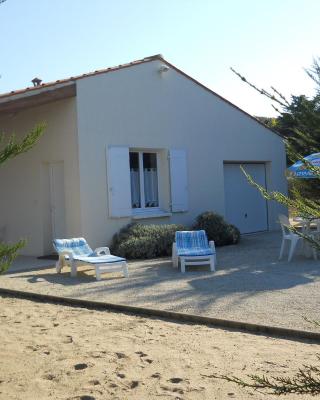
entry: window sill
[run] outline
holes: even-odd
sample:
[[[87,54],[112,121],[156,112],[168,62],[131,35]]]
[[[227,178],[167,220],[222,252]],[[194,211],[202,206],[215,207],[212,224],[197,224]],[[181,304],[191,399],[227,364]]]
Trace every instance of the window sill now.
[[[152,212],[139,212],[133,213],[132,218],[132,219],[136,220],[137,219],[158,218],[168,217],[172,216],[172,214],[171,212],[159,211],[154,211]]]

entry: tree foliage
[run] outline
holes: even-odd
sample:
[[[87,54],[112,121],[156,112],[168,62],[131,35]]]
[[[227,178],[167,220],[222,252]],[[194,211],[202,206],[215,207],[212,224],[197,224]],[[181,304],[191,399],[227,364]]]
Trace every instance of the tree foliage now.
[[[4,133],[0,133],[0,165],[8,160],[17,156],[31,149],[35,144],[39,138],[42,134],[45,128],[45,124],[38,124],[26,135],[25,135],[21,141],[17,141],[15,135],[13,134],[6,139],[7,135]]]
[[[320,150],[320,71],[319,58],[313,60],[311,68],[305,70],[307,74],[316,84],[316,89],[315,94],[311,99],[304,95],[292,96],[288,99],[278,90],[271,86],[269,90],[258,87],[232,68],[231,69],[240,79],[252,88],[269,99],[273,107],[279,114],[276,118],[266,119],[260,116],[258,119],[269,127],[278,132],[284,139],[286,144],[288,164],[291,164],[304,156],[319,152]],[[320,200],[320,181],[315,179],[307,181],[300,179],[291,179],[289,182],[289,189],[293,196],[298,192],[302,195],[316,201]]]
[[[26,242],[25,240],[21,240],[15,244],[12,245],[1,242],[0,243],[0,273],[6,272],[18,254],[18,251],[25,246]]]
[[[269,394],[282,395],[292,394],[309,395],[315,396],[320,394],[320,370],[319,366],[305,365],[292,377],[282,376],[271,376],[273,377],[254,375],[248,375],[249,381],[247,381],[235,376],[220,375],[216,374],[214,376],[237,384],[242,387],[257,390],[267,390]],[[318,360],[320,361],[320,357],[318,356]]]
[[[269,90],[258,87],[249,81],[242,75],[231,67],[231,70],[244,82],[259,93],[271,100],[272,106],[279,114],[277,118],[273,118],[268,121],[266,125],[280,133],[286,141],[288,153],[288,158],[290,162],[295,162],[300,155],[308,155],[319,151],[320,137],[320,67],[317,59],[315,59],[312,68],[306,70],[308,76],[314,80],[317,84],[316,93],[314,97],[310,99],[304,95],[292,96],[289,100],[278,90],[272,86]],[[263,120],[260,116],[259,121]]]
[[[313,62],[311,67],[306,69],[305,70],[309,77],[315,82],[317,90],[317,93],[320,93],[320,57],[318,57],[313,59]]]
[[[292,96],[290,103],[276,120],[274,128],[287,139],[292,151],[299,154],[307,155],[318,152],[320,140],[320,95],[318,94],[311,99],[308,99],[305,95],[296,96]],[[291,162],[297,161],[292,156],[292,152],[288,155]]]
[[[293,377],[281,376],[270,376],[249,375],[250,381],[246,381],[236,376],[216,375],[214,376],[237,384],[243,387],[250,388],[257,390],[266,390],[270,393],[277,395],[284,395],[292,393],[304,395],[305,394],[316,395],[320,395],[320,367],[317,365],[304,365]],[[301,216],[305,218],[320,218],[320,207],[319,203],[311,199],[305,198],[297,189],[293,197],[289,197],[277,191],[269,192],[263,187],[256,183],[250,175],[241,167],[242,170],[250,184],[257,188],[265,199],[277,202],[291,209],[293,209]],[[286,227],[309,242],[311,246],[320,251],[320,235],[307,234],[290,225]],[[316,179],[320,181],[320,168],[315,167],[304,161],[307,167],[316,175]],[[319,327],[320,323],[317,321],[308,321]],[[318,355],[318,361],[320,361],[320,356]]]
[[[10,135],[7,139],[7,135],[4,133],[0,133],[0,166],[11,159],[31,149],[36,143],[43,133],[46,125],[42,123],[37,125],[27,134],[21,140],[17,140],[14,134]],[[25,240],[21,240],[14,244],[8,244],[0,241],[0,273],[5,272],[9,268],[11,264],[18,254],[18,251],[26,244]]]
[[[303,187],[314,187],[315,183],[320,184],[320,168],[315,167],[303,159],[303,155],[307,155],[316,152],[320,152],[320,68],[318,60],[314,60],[312,68],[307,72],[317,85],[317,93],[312,100],[304,96],[292,96],[290,102],[278,91],[273,88],[269,91],[257,87],[237,72],[233,70],[241,79],[270,100],[280,106],[281,110],[276,109],[280,114],[276,121],[276,127],[286,140],[288,156],[291,161],[301,160],[315,175],[315,179],[305,180]],[[293,393],[303,395],[320,395],[320,365],[303,365],[293,377],[281,376],[270,376],[249,375],[250,382],[235,376],[218,375],[214,376],[237,384],[241,386],[258,390],[266,390],[270,393],[278,395],[284,395]],[[315,199],[309,197],[297,186],[292,186],[291,197],[277,191],[269,192],[263,187],[256,183],[250,175],[241,167],[249,183],[258,189],[263,197],[268,200],[277,202],[305,218],[320,218],[320,207],[319,196]],[[286,227],[308,241],[316,250],[320,251],[320,234],[307,234],[291,226]],[[320,323],[316,321],[310,321],[319,327]],[[320,355],[317,360],[320,361]]]
[[[320,206],[319,202],[307,198],[301,194],[295,187],[294,192],[292,197],[287,196],[280,192],[276,191],[268,192],[264,187],[257,184],[254,180],[245,170],[241,165],[241,168],[247,179],[250,184],[258,189],[263,197],[267,200],[275,201],[279,203],[289,209],[293,211],[298,215],[306,219],[320,219]],[[314,247],[318,250],[320,250],[320,237],[316,235],[308,235],[291,225],[286,227],[297,234],[305,240],[306,240]],[[311,171],[317,176],[316,180],[320,180],[320,168],[315,167],[306,162],[306,164]]]

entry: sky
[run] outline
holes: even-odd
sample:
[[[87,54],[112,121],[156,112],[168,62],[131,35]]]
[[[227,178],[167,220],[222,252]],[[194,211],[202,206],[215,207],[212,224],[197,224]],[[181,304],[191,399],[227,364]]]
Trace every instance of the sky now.
[[[0,4],[0,93],[23,88],[31,85],[31,80],[36,76],[47,82],[121,64],[156,54],[162,54],[168,61],[252,115],[276,116],[269,100],[256,93],[240,80],[230,69],[231,66],[260,87],[268,88],[273,85],[286,96],[304,94],[311,97],[314,93],[314,85],[303,69],[310,67],[314,57],[320,56],[319,42],[320,32],[320,0],[132,0],[8,0]]]

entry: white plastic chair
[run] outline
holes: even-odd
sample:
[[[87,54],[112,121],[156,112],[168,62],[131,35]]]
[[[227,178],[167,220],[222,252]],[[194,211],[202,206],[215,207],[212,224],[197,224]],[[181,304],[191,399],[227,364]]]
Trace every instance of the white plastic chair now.
[[[301,229],[301,233],[302,233],[307,236],[310,236],[311,238],[319,240],[320,238],[320,219],[316,219],[312,218],[311,219],[299,217],[295,218],[294,217],[294,221],[298,224],[296,225]],[[306,257],[310,257],[312,253],[314,259],[317,260],[317,249],[312,246],[311,245],[305,238],[303,241],[303,250]]]
[[[283,255],[286,241],[290,242],[290,246],[288,256],[288,262],[290,262],[294,253],[295,250],[298,243],[302,238],[302,237],[297,234],[293,233],[288,227],[290,226],[290,222],[287,216],[280,214],[279,216],[279,220],[281,225],[282,233],[282,242],[280,251],[279,260],[281,260]]]
[[[319,234],[320,232],[320,219],[314,219],[313,218],[312,223],[315,227],[315,229],[311,230],[311,233],[314,234]]]

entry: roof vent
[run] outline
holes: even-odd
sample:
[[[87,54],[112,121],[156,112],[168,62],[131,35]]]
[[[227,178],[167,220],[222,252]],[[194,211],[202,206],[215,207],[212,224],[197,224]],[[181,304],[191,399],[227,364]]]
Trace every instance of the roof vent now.
[[[33,79],[32,82],[34,86],[34,87],[39,86],[40,86],[40,85],[42,81],[42,80],[36,77],[36,78]]]

